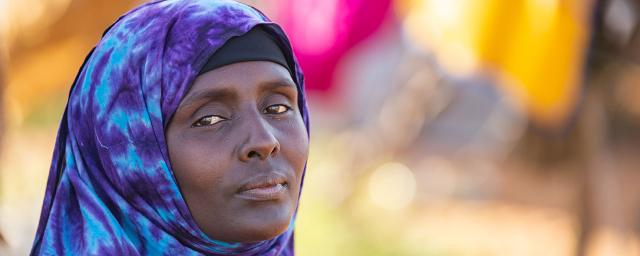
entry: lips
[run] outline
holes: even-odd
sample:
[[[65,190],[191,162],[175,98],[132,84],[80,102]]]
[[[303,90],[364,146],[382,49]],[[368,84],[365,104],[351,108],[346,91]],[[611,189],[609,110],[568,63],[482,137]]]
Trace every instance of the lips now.
[[[284,196],[286,191],[288,188],[288,182],[286,176],[276,172],[258,176],[251,178],[246,182],[237,190],[236,195],[244,199],[254,201],[266,201],[277,200]]]

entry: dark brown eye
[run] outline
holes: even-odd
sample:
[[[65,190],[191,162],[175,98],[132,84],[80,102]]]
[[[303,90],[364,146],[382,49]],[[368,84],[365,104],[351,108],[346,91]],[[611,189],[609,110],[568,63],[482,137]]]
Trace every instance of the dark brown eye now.
[[[277,105],[272,105],[267,107],[264,111],[267,114],[282,114],[290,110],[291,108],[285,105],[279,104],[275,104]]]
[[[192,124],[192,127],[211,126],[221,121],[227,120],[226,119],[219,116],[213,115],[209,115],[211,116],[206,116],[201,118]]]

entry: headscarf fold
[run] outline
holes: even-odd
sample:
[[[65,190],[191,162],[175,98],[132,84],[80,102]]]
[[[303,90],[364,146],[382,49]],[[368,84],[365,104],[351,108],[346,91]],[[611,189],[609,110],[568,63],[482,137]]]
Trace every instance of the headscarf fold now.
[[[57,137],[39,225],[31,254],[38,255],[293,255],[293,218],[288,230],[274,239],[252,243],[228,243],[210,239],[198,228],[181,194],[171,169],[165,137],[165,129],[183,97],[210,56],[230,38],[244,34],[256,25],[260,25],[277,40],[284,52],[288,62],[295,64],[294,78],[299,96],[298,104],[308,133],[309,125],[301,71],[293,55],[289,41],[281,29],[257,10],[238,2],[219,0],[166,0],[149,2],[123,15],[106,31],[101,40],[87,57],[73,84]]]

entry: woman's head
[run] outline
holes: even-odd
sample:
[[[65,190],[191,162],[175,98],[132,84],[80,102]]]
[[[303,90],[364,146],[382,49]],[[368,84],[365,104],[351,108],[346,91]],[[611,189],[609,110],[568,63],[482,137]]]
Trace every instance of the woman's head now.
[[[206,66],[212,69],[200,74],[184,97],[167,127],[166,136],[172,169],[188,206],[197,224],[211,238],[224,241],[239,242],[252,242],[270,239],[286,231],[297,205],[302,176],[308,153],[308,138],[298,103],[298,90],[281,51],[272,40],[258,27],[239,37],[230,40],[212,56]],[[263,47],[270,44],[275,47]]]
[[[122,16],[105,34],[83,65],[72,88],[58,135],[40,222],[33,249],[34,254],[105,254],[159,253],[227,255],[232,254],[260,254],[271,255],[292,253],[293,222],[308,152],[308,118],[301,74],[284,33],[255,9],[232,1],[204,0],[185,1],[168,0],[150,2]],[[256,27],[263,29],[278,47],[286,63],[267,60],[244,60],[206,69],[212,55],[232,38],[241,36]]]

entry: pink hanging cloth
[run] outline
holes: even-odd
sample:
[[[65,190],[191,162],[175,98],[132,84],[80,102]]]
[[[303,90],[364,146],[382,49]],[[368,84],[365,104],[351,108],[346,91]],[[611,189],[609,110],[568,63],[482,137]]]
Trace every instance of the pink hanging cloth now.
[[[277,23],[283,27],[293,46],[296,55],[305,74],[305,86],[311,91],[330,92],[333,86],[334,74],[340,61],[348,51],[368,37],[375,33],[389,16],[392,9],[392,0],[384,0],[369,1],[363,0],[279,0],[272,2],[274,11],[271,15]]]

